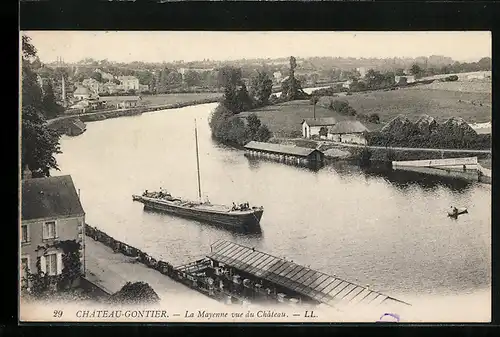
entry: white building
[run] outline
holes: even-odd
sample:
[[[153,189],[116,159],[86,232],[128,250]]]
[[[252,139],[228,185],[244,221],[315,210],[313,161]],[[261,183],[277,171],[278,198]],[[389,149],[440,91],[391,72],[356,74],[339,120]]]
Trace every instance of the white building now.
[[[407,84],[414,83],[416,80],[415,76],[411,75],[405,75],[403,76],[395,76],[395,83],[398,84]]]
[[[81,86],[80,86],[73,92],[73,96],[76,100],[80,100],[87,99],[91,98],[91,92],[88,88]]]
[[[302,120],[302,134],[304,138],[310,138],[314,136],[320,137],[320,132],[326,136],[328,132],[328,127],[334,126],[337,123],[335,118],[331,117],[326,118],[310,118]]]
[[[134,76],[121,76],[117,78],[121,83],[123,87],[123,89],[127,91],[130,90],[139,90],[140,86],[139,81],[139,79]]]
[[[282,73],[279,71],[275,72],[273,74],[274,79],[276,83],[280,83],[282,79]]]
[[[328,128],[328,132],[327,139],[338,142],[347,143],[359,144],[366,145],[367,143],[366,139],[364,136],[364,132],[367,132],[368,130],[362,123],[356,120],[349,120],[345,121],[340,121],[334,125]]]
[[[89,89],[94,93],[96,94],[99,93],[101,85],[101,83],[93,78],[83,79],[82,84],[83,86]]]

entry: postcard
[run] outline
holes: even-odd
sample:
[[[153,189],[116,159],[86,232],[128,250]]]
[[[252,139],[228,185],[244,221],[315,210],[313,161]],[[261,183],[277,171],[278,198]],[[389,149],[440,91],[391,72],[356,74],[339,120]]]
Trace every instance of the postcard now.
[[[285,323],[390,322],[489,322],[491,318],[491,149],[492,140],[491,37],[490,32],[341,32],[59,31],[22,31],[20,35],[21,54],[20,117],[20,193],[19,256],[20,322],[218,322]]]

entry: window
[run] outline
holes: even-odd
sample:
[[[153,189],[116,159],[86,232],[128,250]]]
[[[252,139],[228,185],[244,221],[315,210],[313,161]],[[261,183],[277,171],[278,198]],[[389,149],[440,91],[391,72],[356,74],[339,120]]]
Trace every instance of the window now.
[[[55,221],[52,221],[44,223],[43,230],[43,239],[51,239],[56,238],[56,225]]]
[[[29,241],[28,232],[28,226],[26,225],[22,225],[21,228],[21,242],[24,243],[28,242]]]
[[[45,256],[46,267],[45,269],[47,274],[52,275],[56,275],[57,273],[57,254],[55,253],[51,254],[49,254]]]

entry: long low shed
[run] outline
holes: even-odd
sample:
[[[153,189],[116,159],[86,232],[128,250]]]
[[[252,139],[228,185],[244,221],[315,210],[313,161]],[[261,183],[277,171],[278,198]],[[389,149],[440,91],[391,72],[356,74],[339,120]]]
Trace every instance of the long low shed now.
[[[319,162],[323,161],[324,157],[324,153],[316,149],[306,148],[294,146],[278,144],[262,142],[252,141],[247,144],[244,147],[247,152],[265,153],[279,156],[281,155],[295,157],[304,159],[311,162]]]
[[[352,305],[367,304],[374,305],[387,304],[410,305],[405,302],[342,279],[320,272],[248,247],[228,241],[218,241],[211,246],[211,253],[206,256],[210,259],[242,271],[291,290],[306,297],[331,306],[346,304]]]

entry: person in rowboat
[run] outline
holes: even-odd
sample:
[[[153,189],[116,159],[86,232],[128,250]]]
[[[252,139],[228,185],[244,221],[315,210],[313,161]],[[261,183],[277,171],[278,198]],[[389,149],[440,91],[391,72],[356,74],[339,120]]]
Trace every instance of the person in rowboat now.
[[[451,207],[452,211],[454,216],[458,216],[458,209],[456,207],[452,206]]]

